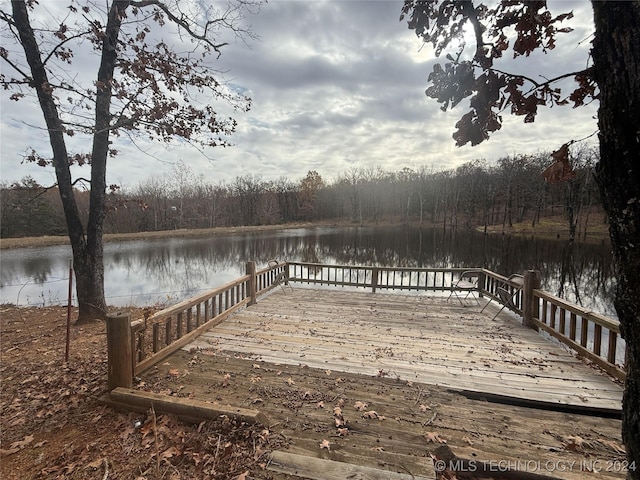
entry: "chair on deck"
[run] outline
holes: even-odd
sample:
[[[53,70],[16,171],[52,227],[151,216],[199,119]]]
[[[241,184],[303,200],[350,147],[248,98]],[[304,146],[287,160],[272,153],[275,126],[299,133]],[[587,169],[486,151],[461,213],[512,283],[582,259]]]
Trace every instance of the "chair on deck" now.
[[[462,300],[472,296],[478,305],[481,305],[476,294],[478,290],[478,283],[480,272],[478,271],[463,271],[457,281],[452,281],[451,292],[447,300],[449,300],[454,294],[463,306]],[[462,299],[461,296],[464,293],[466,293]]]
[[[286,294],[285,284],[290,287],[293,292],[293,288],[287,280],[286,273],[287,272],[283,271],[278,274],[273,281],[273,286],[280,285],[284,293]],[[268,267],[275,267],[283,264],[275,259],[268,261]]]
[[[496,289],[496,293],[502,306],[493,317],[492,321],[501,313],[504,308],[508,308],[511,310],[518,310],[515,300],[517,296],[524,286],[524,277],[519,274],[511,274],[503,284]],[[481,314],[491,302],[491,300],[482,308]]]

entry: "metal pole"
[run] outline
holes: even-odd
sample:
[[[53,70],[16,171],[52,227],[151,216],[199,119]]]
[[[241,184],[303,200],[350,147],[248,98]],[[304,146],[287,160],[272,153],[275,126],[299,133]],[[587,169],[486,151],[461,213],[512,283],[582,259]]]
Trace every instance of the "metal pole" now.
[[[70,342],[70,330],[71,318],[72,298],[73,276],[73,262],[71,259],[69,265],[69,281],[68,296],[67,313],[66,336],[65,360],[65,364],[69,362]]]

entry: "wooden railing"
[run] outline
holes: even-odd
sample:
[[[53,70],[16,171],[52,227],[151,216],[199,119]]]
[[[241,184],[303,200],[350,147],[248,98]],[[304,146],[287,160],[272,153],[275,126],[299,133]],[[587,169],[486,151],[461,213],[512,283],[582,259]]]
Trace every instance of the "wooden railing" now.
[[[390,289],[399,290],[450,291],[454,276],[468,270],[463,268],[436,268],[382,267],[344,265],[332,265],[297,262],[288,262],[289,270],[288,281],[310,284],[320,284],[338,286],[349,286],[367,288],[371,288],[373,292],[377,290]]]
[[[226,317],[244,306],[256,303],[258,297],[281,284],[292,282],[369,288],[374,292],[382,290],[451,291],[454,280],[469,268],[412,268],[336,265],[296,262],[274,262],[258,272],[254,262],[247,262],[245,275],[231,282],[156,313],[144,320],[131,321],[118,313],[108,320],[107,329],[109,357],[109,388],[132,386],[132,378],[189,343],[206,330],[223,321]],[[478,294],[502,303],[498,290],[511,292],[511,304],[507,306],[522,317],[524,325],[544,331],[620,380],[625,380],[623,344],[619,340],[620,329],[618,321],[586,310],[540,290],[540,278],[537,272],[527,271],[519,283],[485,269],[477,268],[479,273]]]
[[[246,275],[224,285],[160,311],[154,314],[145,320],[137,320],[131,323],[131,336],[135,376],[185,345],[207,329],[220,322],[230,314],[250,302],[249,287],[250,275]]]
[[[511,303],[505,306],[523,318],[523,324],[532,328],[541,329],[582,356],[598,365],[611,375],[621,380],[625,379],[624,361],[625,355],[624,348],[619,346],[619,321],[594,313],[540,290],[540,278],[537,272],[527,271],[519,282],[485,269],[442,268],[436,269],[384,267],[316,264],[312,263],[289,262],[289,282],[370,288],[374,292],[381,289],[436,291],[450,291],[455,277],[464,271],[479,270],[478,293],[502,304],[502,300],[498,294],[499,287],[509,292]]]
[[[535,304],[534,311],[539,314],[533,319],[533,324],[577,352],[580,355],[593,362],[610,374],[622,381],[627,377],[623,366],[625,362],[625,350],[623,341],[619,341],[620,329],[619,321],[587,310],[541,290],[533,289],[532,296]]]
[[[131,322],[130,316],[117,313],[107,319],[107,337],[109,356],[109,389],[120,387],[131,388],[132,377],[141,373],[189,343],[205,331],[220,323],[232,313],[245,306],[256,302],[257,297],[276,287],[286,274],[286,263],[281,263],[256,272],[255,262],[248,262],[246,266],[247,274],[221,286],[162,310],[146,318]]]

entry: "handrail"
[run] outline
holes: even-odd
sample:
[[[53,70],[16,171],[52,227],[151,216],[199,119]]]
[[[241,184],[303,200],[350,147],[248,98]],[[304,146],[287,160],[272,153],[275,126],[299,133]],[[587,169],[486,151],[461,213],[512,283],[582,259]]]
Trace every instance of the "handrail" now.
[[[532,296],[537,307],[533,310],[538,315],[532,319],[533,324],[577,352],[603,369],[609,374],[622,381],[626,379],[625,369],[622,365],[626,363],[624,340],[619,341],[620,329],[619,321],[585,309],[539,289],[533,289]]]
[[[138,374],[162,360],[172,353],[190,342],[206,330],[219,323],[231,313],[248,304],[250,300],[248,284],[251,276],[245,275],[224,285],[160,311],[146,319],[132,322],[131,327],[131,333],[134,375]],[[151,355],[146,355],[149,345],[151,342]]]
[[[202,333],[223,321],[227,316],[244,306],[255,302],[258,295],[262,295],[277,286],[276,279],[280,276],[286,274],[287,266],[285,262],[256,271],[254,262],[247,262],[247,274],[216,288],[157,312],[145,320],[138,320],[131,323],[131,335],[134,376],[157,363],[190,342]],[[147,350],[152,350],[148,356]]]
[[[502,288],[506,288],[512,297],[512,303],[505,306],[519,315],[523,315],[523,307],[524,303],[523,298],[524,293],[522,284],[509,280],[509,278],[491,271],[483,268],[478,283],[478,288],[481,294],[485,295],[503,305],[503,301],[498,293],[498,289]]]
[[[310,284],[323,284],[337,286],[349,286],[369,288],[374,292],[380,289],[437,291],[451,291],[454,275],[470,270],[466,268],[430,268],[360,266],[352,265],[331,265],[315,263],[297,262],[288,262],[289,268],[288,281]]]
[[[535,329],[541,329],[620,380],[625,380],[624,359],[624,341],[619,341],[620,325],[617,320],[589,311],[539,289],[539,273],[532,271],[525,272],[524,285],[487,269],[390,267],[321,264],[317,263],[272,261],[266,268],[257,271],[254,262],[247,262],[246,274],[226,284],[162,310],[143,320],[124,321],[126,334],[119,330],[118,341],[129,345],[121,351],[131,352],[127,359],[108,359],[119,363],[114,370],[132,372],[134,376],[154,365],[222,321],[230,314],[245,306],[255,303],[259,296],[280,285],[291,282],[372,288],[373,293],[380,289],[435,291],[452,291],[456,274],[471,270],[479,272],[478,294],[502,303],[497,289],[508,289],[512,295],[513,305],[506,305],[523,318],[523,324]],[[110,378],[110,389],[119,386],[128,388],[132,385],[114,385]],[[603,340],[608,347],[602,349]],[[112,351],[119,351],[117,345]]]

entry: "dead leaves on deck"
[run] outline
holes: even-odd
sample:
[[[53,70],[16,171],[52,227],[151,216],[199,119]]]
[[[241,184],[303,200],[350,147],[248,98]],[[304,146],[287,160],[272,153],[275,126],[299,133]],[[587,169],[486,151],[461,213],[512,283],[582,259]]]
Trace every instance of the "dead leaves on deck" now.
[[[336,377],[334,372],[328,369],[309,377],[315,382],[310,385],[304,365],[298,365],[299,370],[281,366],[275,366],[247,358],[248,364],[243,370],[225,371],[225,360],[219,362],[219,380],[212,383],[227,389],[226,393],[242,393],[247,403],[283,407],[292,413],[286,417],[286,424],[280,419],[277,431],[300,430],[310,432],[308,448],[316,449],[317,454],[325,458],[339,457],[357,446],[373,451],[382,464],[386,463],[397,447],[398,438],[389,436],[389,443],[384,442],[385,436],[371,442],[380,432],[403,430],[402,425],[408,422],[419,427],[416,443],[424,447],[419,456],[424,456],[441,446],[452,445],[474,450],[481,444],[481,435],[474,431],[460,431],[448,429],[445,423],[434,421],[442,415],[439,403],[432,403],[428,391],[420,385],[396,380],[407,388],[394,404],[380,398],[388,393],[384,383],[369,396],[359,393],[360,398],[348,394],[354,390],[349,376]],[[575,435],[564,438],[557,437],[557,451],[588,456],[607,450],[615,454],[623,453],[615,442],[609,444],[577,431]],[[177,395],[187,395],[188,388],[188,371],[181,365],[167,367],[158,374],[168,382],[163,385]],[[281,433],[286,444],[287,435],[294,439],[298,438],[297,434]],[[381,371],[371,377],[385,377],[387,373]],[[179,371],[180,375],[173,374],[172,369]],[[219,401],[226,397],[222,392]],[[383,382],[393,381],[386,377]],[[199,362],[193,362],[195,368]]]

